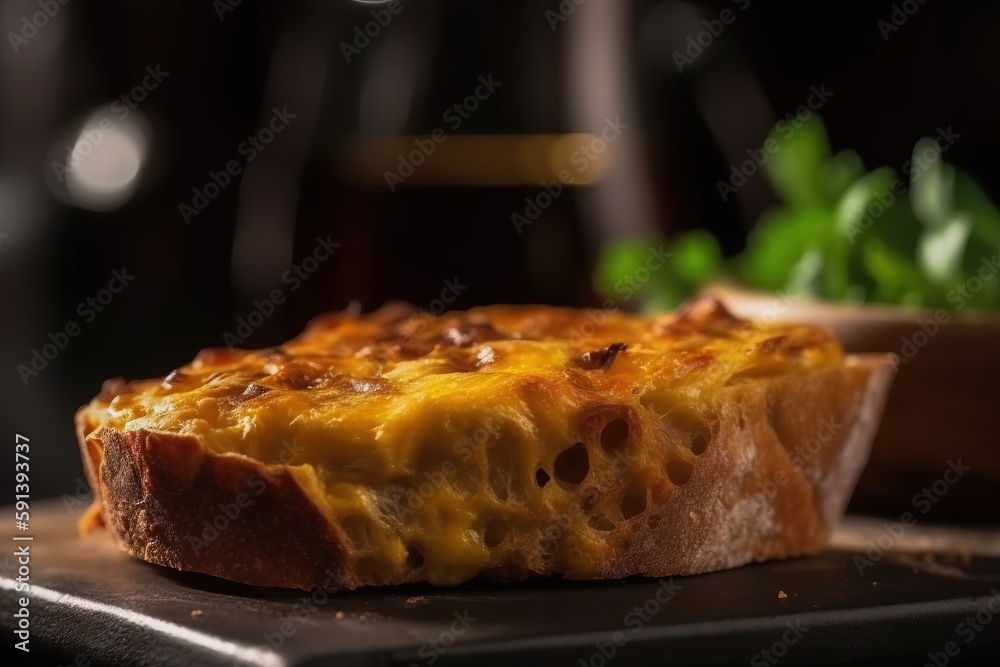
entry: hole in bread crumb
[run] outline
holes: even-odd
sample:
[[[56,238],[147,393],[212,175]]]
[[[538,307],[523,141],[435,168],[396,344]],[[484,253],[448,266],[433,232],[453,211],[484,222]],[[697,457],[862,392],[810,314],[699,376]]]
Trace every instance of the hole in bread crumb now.
[[[685,461],[668,461],[666,465],[666,471],[669,478],[672,483],[678,486],[684,485],[689,479],[693,471],[693,465]]]
[[[588,521],[588,525],[592,528],[599,531],[606,532],[614,530],[616,527],[614,523],[604,515],[592,516]]]
[[[667,479],[661,477],[655,484],[652,489],[652,499],[657,505],[665,503],[668,499],[674,487],[670,483]]]
[[[649,486],[649,481],[650,475],[648,470],[643,470],[636,475],[630,482],[623,496],[621,509],[623,518],[627,520],[644,512],[647,506],[647,490]]]
[[[628,442],[630,427],[628,422],[624,419],[620,418],[616,418],[607,424],[601,432],[600,440],[602,448],[608,453],[612,454],[624,448]]]
[[[554,463],[553,473],[556,479],[574,485],[578,485],[587,477],[590,467],[588,449],[581,443],[577,443],[558,455]]]
[[[536,471],[536,483],[539,488],[543,487],[549,482],[551,478],[547,472],[544,469],[540,468]]]
[[[486,526],[484,533],[484,543],[489,547],[494,547],[500,544],[506,538],[507,532],[507,523],[502,519],[496,518],[489,521]]]
[[[703,431],[699,430],[693,437],[690,447],[692,453],[698,456],[702,455],[707,449],[709,441],[708,435]]]
[[[425,559],[423,554],[417,546],[412,544],[407,546],[407,565],[414,569],[419,569],[424,565]]]

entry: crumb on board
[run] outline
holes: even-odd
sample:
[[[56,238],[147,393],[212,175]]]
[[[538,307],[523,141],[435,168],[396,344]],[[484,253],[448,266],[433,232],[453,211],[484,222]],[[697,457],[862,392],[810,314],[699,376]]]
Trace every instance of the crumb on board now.
[[[205,613],[200,609],[195,609],[191,611],[191,616],[192,618],[196,618],[201,616]]]
[[[780,589],[778,593],[778,598],[781,599],[785,599],[789,596],[783,591],[780,591]]]
[[[374,611],[349,612],[341,610],[339,610],[334,613],[334,618],[338,620],[346,620],[344,619],[363,621],[376,621],[391,618]]]

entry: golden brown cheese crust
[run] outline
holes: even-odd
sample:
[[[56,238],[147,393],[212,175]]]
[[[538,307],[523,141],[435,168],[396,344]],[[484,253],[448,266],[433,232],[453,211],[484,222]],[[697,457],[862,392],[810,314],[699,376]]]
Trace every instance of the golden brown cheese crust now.
[[[160,379],[137,382],[110,381],[76,419],[87,472],[107,526],[127,551],[148,561],[259,585],[344,587],[422,581],[448,586],[481,574],[504,581],[557,572],[575,579],[696,573],[821,550],[860,473],[892,374],[889,357],[844,358],[837,340],[821,329],[797,325],[768,325],[737,320],[712,299],[702,299],[666,316],[651,317],[540,307],[494,306],[434,317],[396,304],[364,317],[340,313],[318,317],[301,336],[280,347],[261,351],[205,350],[191,363]]]

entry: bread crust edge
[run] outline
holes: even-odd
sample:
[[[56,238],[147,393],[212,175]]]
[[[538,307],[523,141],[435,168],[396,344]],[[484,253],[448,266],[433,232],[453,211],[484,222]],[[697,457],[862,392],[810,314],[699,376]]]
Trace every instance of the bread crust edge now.
[[[894,373],[894,355],[850,355],[843,366],[729,388],[719,394],[720,426],[689,480],[669,501],[632,520],[614,555],[595,569],[594,578],[685,575],[731,568],[751,562],[816,553],[824,548],[865,465]],[[84,463],[101,521],[124,551],[145,561],[185,571],[199,572],[250,585],[295,588],[353,589],[366,584],[358,577],[344,532],[302,488],[288,468],[236,454],[212,454],[195,437],[140,429],[123,432],[90,423],[83,407],[74,420]],[[778,434],[798,432],[795,406],[808,397],[810,420],[826,408],[847,420],[846,432],[824,444],[803,468],[793,464]],[[767,481],[782,473],[789,479],[769,498]],[[756,489],[750,492],[725,493],[735,478]],[[80,526],[85,531],[95,526],[97,514],[92,511]],[[777,416],[764,416],[776,403],[784,405]]]

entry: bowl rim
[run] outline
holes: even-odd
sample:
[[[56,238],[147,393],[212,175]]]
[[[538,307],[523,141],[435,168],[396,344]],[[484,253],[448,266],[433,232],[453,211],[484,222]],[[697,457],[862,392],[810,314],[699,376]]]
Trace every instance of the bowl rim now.
[[[851,319],[888,324],[908,324],[937,318],[943,310],[951,320],[957,320],[963,324],[977,327],[1000,328],[1000,314],[980,310],[918,307],[877,303],[851,304],[754,289],[730,282],[712,282],[699,289],[697,295],[710,295],[720,299],[729,310],[748,312],[750,317],[758,317],[775,306],[776,301],[786,305],[775,320],[789,319],[785,316],[791,312],[793,319],[798,319],[797,312],[812,310],[823,318]],[[747,311],[734,304],[749,307]]]

